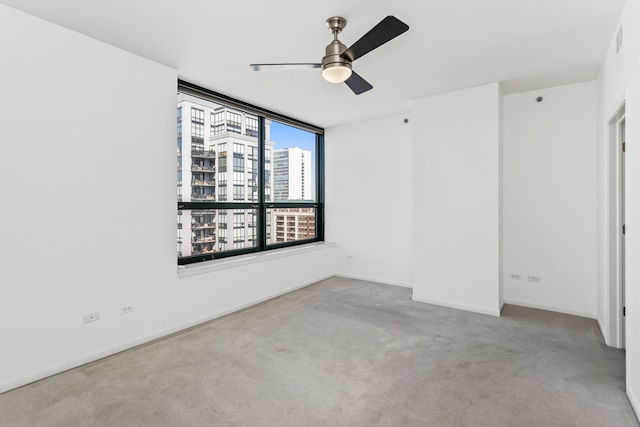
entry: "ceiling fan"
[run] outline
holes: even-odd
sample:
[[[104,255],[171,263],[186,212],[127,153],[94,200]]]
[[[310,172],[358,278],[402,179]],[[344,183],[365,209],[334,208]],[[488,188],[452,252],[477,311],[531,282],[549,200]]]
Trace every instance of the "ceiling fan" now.
[[[327,46],[321,63],[290,63],[268,64],[249,64],[254,71],[270,69],[289,69],[322,68],[322,76],[331,83],[340,83],[345,82],[354,93],[358,95],[374,87],[352,70],[352,62],[407,31],[409,26],[393,16],[387,16],[356,42],[348,48],[338,40],[338,34],[343,30],[347,22],[345,18],[335,16],[327,19],[326,24],[335,39]]]

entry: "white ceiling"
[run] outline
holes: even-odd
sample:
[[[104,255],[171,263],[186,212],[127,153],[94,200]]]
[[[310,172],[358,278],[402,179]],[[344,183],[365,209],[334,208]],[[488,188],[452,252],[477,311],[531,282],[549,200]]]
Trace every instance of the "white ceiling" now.
[[[172,0],[0,0],[0,2],[177,69],[181,79],[323,127],[409,112],[412,99],[498,81],[502,82],[505,92],[512,93],[595,79],[622,10],[625,0],[378,0],[282,0],[270,1]],[[354,69],[374,86],[372,90],[356,97],[344,84],[334,85],[323,80],[318,69],[253,72],[249,63],[298,62],[320,62],[326,45],[333,39],[323,22],[334,15],[346,17],[348,23],[339,40],[349,46],[387,15],[394,15],[411,26],[408,32],[354,62]]]

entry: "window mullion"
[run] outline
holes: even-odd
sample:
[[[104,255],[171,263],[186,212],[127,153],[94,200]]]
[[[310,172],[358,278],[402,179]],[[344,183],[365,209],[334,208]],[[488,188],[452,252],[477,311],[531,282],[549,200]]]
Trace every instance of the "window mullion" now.
[[[266,247],[266,215],[265,192],[265,157],[266,143],[265,120],[264,116],[258,116],[258,185],[258,189],[257,232],[258,246],[259,250],[264,250]]]
[[[324,134],[316,134],[316,198],[317,202],[316,217],[316,238],[321,241],[324,241],[324,178]]]

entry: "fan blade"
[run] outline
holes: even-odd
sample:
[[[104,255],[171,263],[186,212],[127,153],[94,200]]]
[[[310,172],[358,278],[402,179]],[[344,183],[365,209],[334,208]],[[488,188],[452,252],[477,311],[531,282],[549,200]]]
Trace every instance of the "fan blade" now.
[[[278,64],[250,64],[251,69],[255,71],[267,70],[284,69],[296,69],[317,68],[321,68],[321,63],[280,63]]]
[[[345,82],[354,93],[358,95],[367,91],[374,87],[356,73],[352,71],[351,75]]]
[[[353,61],[361,57],[407,31],[409,26],[393,16],[388,16],[379,23],[344,52],[341,55],[342,58]]]

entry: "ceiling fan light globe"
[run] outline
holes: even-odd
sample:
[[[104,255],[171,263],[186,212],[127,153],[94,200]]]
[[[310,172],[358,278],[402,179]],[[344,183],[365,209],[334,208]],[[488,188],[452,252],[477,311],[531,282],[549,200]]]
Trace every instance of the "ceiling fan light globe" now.
[[[341,83],[347,80],[351,76],[352,72],[351,68],[343,65],[327,66],[322,70],[322,74],[323,78],[329,82],[334,83]]]

